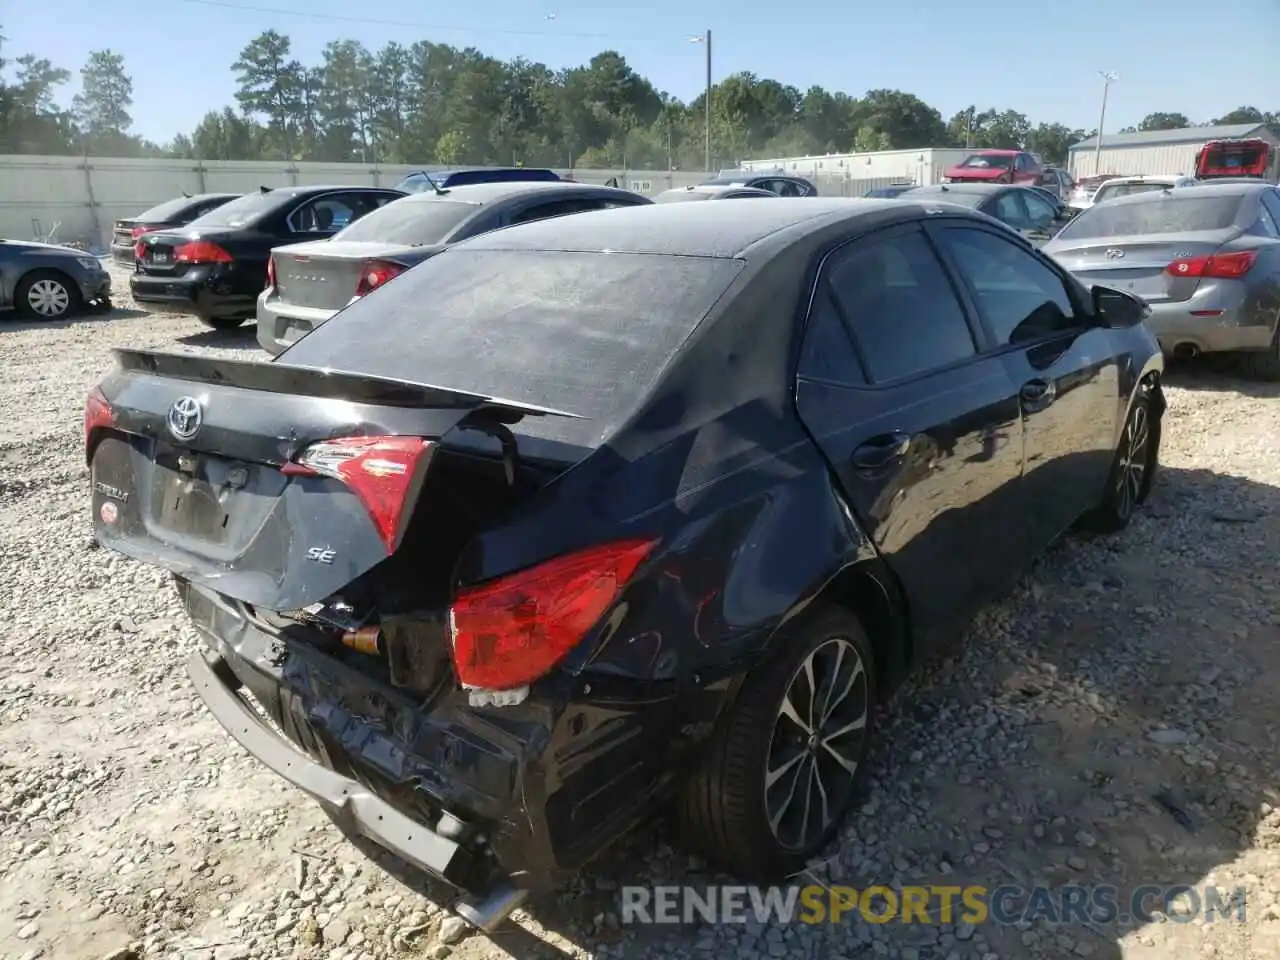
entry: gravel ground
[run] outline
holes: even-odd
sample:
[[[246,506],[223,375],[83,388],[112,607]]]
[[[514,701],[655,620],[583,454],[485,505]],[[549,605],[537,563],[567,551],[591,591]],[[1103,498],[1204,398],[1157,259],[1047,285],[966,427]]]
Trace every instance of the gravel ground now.
[[[126,345],[259,357],[251,326],[235,337],[208,332],[193,319],[121,309],[111,316],[48,325],[0,324],[0,620],[0,957],[70,960],[137,957],[377,959],[395,957],[650,957],[732,953],[740,957],[1062,958],[1067,957],[1280,958],[1280,787],[1275,654],[1280,627],[1274,565],[1280,549],[1280,391],[1195,371],[1170,378],[1161,482],[1152,501],[1126,533],[1114,538],[1069,538],[1042,560],[1009,598],[980,614],[963,643],[922,670],[887,709],[875,751],[871,794],[816,875],[826,883],[1215,884],[1248,889],[1246,923],[1159,918],[1145,925],[822,926],[620,927],[616,889],[626,883],[718,882],[673,848],[660,822],[631,839],[561,894],[530,904],[493,938],[458,929],[441,907],[441,893],[414,879],[407,885],[340,838],[319,810],[235,747],[198,703],[180,663],[194,642],[165,576],[90,545],[80,421],[84,394],[107,366],[109,346]]]

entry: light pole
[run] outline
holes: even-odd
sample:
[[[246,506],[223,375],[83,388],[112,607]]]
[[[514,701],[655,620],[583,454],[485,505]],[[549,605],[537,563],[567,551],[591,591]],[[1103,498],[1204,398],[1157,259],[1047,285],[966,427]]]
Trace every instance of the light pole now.
[[[1104,85],[1101,103],[1101,110],[1095,146],[1095,176],[1101,176],[1100,163],[1100,157],[1108,93],[1110,84],[1118,80],[1118,74],[1112,71],[1099,71],[1099,75],[1104,79]]]
[[[689,43],[701,43],[705,45],[706,80],[705,95],[705,170],[711,172],[711,103],[712,81],[712,35],[709,28],[702,37],[689,37]]]

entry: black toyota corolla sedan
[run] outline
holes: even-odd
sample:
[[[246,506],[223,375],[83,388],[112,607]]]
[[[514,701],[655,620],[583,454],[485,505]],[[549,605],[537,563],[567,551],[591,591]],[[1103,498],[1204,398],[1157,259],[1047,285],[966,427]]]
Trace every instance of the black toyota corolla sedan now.
[[[104,546],[170,571],[204,646],[188,663],[197,692],[229,733],[271,769],[320,802],[350,835],[369,838],[463,890],[459,913],[490,929],[531,889],[554,883],[674,795],[689,837],[723,869],[744,878],[782,878],[825,847],[854,802],[874,705],[940,640],[1073,525],[1117,532],[1150,491],[1160,443],[1162,359],[1137,298],[1102,287],[1087,288],[1001,223],[966,209],[927,202],[819,199],[629,207],[515,226],[454,245],[351,305],[268,363],[127,350],[86,402],[85,433],[95,535]]]
[[[347,186],[309,186],[263,189],[231,201],[179,228],[140,234],[135,247],[135,272],[130,278],[130,291],[134,301],[145,309],[193,314],[208,326],[218,329],[234,329],[255,316],[258,295],[266,285],[270,250],[281,245],[328,238],[367,213],[407,194],[395,189]]]

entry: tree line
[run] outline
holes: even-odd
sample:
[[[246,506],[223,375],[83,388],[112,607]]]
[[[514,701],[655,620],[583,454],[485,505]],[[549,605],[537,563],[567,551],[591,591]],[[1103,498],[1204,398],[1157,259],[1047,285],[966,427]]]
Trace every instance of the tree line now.
[[[103,156],[164,156],[210,160],[278,160],[442,164],[522,164],[530,166],[700,170],[705,165],[705,93],[686,103],[655,87],[615,51],[604,51],[582,66],[559,70],[522,58],[502,62],[478,50],[428,42],[390,43],[373,52],[355,40],[332,40],[317,64],[305,64],[293,55],[289,36],[268,29],[247,44],[230,67],[237,77],[236,105],[209,111],[191,132],[159,145],[132,134],[133,85],[122,56],[109,50],[93,51],[79,72],[79,91],[65,110],[57,99],[73,77],[68,70],[26,53],[9,62],[0,32],[0,153],[89,154]],[[1062,164],[1069,146],[1096,133],[1054,122],[1034,123],[1018,110],[969,107],[948,118],[915,96],[901,90],[873,89],[859,97],[813,85],[807,91],[745,71],[725,78],[711,88],[712,166],[731,166],[741,159],[931,147],[1026,148]],[[1245,105],[1198,125],[1254,122],[1280,124],[1280,114]],[[1197,126],[1180,112],[1155,112],[1124,132]]]

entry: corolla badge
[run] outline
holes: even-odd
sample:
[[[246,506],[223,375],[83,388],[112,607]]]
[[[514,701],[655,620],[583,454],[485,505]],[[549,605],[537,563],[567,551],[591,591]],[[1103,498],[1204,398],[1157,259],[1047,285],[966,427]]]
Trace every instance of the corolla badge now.
[[[1123,258],[1124,256],[1124,250],[1117,248],[1110,248],[1105,251],[1105,256],[1110,259]]]
[[[201,428],[203,417],[201,404],[195,397],[185,396],[174,401],[169,410],[167,417],[167,425],[170,432],[175,438],[181,441],[188,441],[194,438]]]

